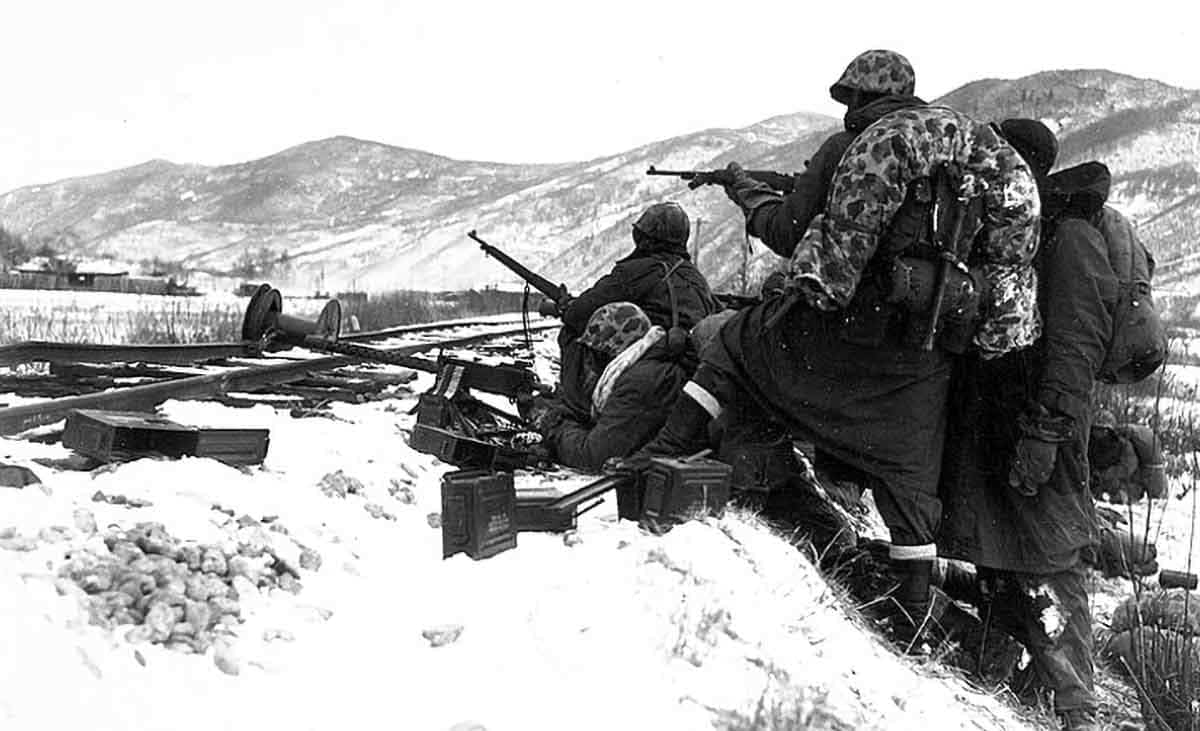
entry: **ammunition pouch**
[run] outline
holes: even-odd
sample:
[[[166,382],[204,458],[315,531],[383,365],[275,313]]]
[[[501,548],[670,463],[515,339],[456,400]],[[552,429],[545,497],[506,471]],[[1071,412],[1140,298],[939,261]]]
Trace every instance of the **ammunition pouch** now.
[[[673,326],[667,331],[666,338],[666,342],[668,353],[673,357],[677,357],[683,354],[687,348],[689,337],[689,332],[685,328],[678,326]]]
[[[947,279],[944,285],[939,281],[944,267],[940,261],[911,257],[899,257],[892,260],[885,276],[887,280],[885,300],[902,308],[908,315],[903,339],[905,344],[920,347],[932,322],[938,333],[940,346],[949,352],[963,353],[969,345],[979,318],[981,301],[986,293],[986,282],[980,270],[971,270],[953,266],[945,268]],[[936,320],[930,317],[938,286],[944,286],[944,295]]]

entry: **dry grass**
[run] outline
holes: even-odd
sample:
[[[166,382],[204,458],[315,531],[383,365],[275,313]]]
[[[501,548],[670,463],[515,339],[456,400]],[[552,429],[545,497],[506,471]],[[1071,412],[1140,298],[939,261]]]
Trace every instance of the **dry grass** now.
[[[73,304],[7,308],[0,311],[0,344],[32,340],[74,342],[176,344],[236,340],[240,338],[240,330],[243,313],[240,305],[221,306],[208,303],[164,299],[161,308],[130,311],[78,306]]]
[[[74,300],[55,302],[51,296],[44,300],[0,304],[0,344],[32,340],[67,342],[170,344],[235,341],[239,339],[246,300],[214,302],[200,298],[158,298],[138,300],[106,300],[104,304],[83,304]],[[523,301],[522,293],[487,290],[441,293],[402,291],[373,296],[365,301],[343,301],[344,330],[353,314],[363,330],[449,319],[520,311]]]
[[[470,290],[462,292],[436,293],[404,290],[373,296],[364,301],[342,301],[344,318],[348,321],[351,315],[356,316],[361,330],[372,330],[395,326],[449,319],[516,312],[522,310],[523,293],[494,290]],[[540,296],[535,291],[529,300],[529,308],[535,311]]]

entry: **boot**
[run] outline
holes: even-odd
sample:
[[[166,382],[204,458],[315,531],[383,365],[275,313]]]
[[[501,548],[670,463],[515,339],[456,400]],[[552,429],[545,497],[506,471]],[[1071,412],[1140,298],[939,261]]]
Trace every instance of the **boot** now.
[[[898,606],[892,620],[894,639],[907,652],[917,651],[920,645],[924,644],[932,624],[936,624],[936,620],[930,616],[932,594],[931,592],[934,564],[933,560],[893,560],[894,571],[899,581],[894,598]]]
[[[1099,731],[1101,728],[1095,711],[1090,709],[1084,709],[1080,708],[1061,712],[1058,715],[1064,731]]]

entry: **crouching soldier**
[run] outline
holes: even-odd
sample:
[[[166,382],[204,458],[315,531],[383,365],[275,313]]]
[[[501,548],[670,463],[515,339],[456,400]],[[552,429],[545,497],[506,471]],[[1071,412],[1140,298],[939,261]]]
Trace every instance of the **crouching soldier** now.
[[[587,471],[597,471],[607,459],[627,456],[645,444],[662,426],[670,409],[696,365],[694,350],[689,344],[675,353],[663,327],[654,324],[641,308],[629,302],[618,302],[603,305],[591,315],[583,333],[572,346],[579,348],[582,380],[588,390],[587,416],[579,418],[574,410],[561,405],[537,407],[532,417],[552,457],[561,464]]]
[[[653,325],[668,331],[675,327],[687,332],[706,316],[718,309],[707,282],[691,260],[687,247],[691,222],[682,207],[672,201],[649,206],[632,225],[634,251],[616,263],[611,272],[562,307],[563,326],[558,339],[561,356],[558,394],[564,406],[581,422],[590,418],[590,393],[585,383],[584,362],[585,352],[579,341],[592,315],[602,306],[617,302],[628,302],[638,306]]]
[[[1156,500],[1167,496],[1167,484],[1159,441],[1151,428],[1140,424],[1118,424],[1111,412],[1102,409],[1098,411],[1092,425],[1088,453],[1091,472],[1091,488],[1093,497],[1115,503],[1138,502],[1144,495]]]

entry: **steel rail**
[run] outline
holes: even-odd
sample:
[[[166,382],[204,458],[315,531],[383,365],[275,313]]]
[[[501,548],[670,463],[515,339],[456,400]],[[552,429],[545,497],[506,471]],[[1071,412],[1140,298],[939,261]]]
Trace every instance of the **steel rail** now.
[[[365,357],[327,356],[280,363],[233,368],[215,373],[176,379],[165,382],[128,387],[92,394],[54,399],[0,409],[0,435],[10,435],[65,419],[69,411],[76,409],[111,409],[130,410],[149,409],[169,399],[199,399],[234,391],[249,391],[305,378],[315,373],[365,361]],[[380,350],[395,356],[408,355],[440,348],[460,347],[499,337],[518,335],[526,331],[524,327],[465,336]],[[557,327],[557,323],[531,326],[531,331]]]
[[[259,357],[263,354],[261,344],[256,341],[243,340],[236,342],[184,344],[130,344],[62,343],[47,341],[26,341],[0,346],[0,366],[37,361],[56,363],[96,363],[141,362],[180,365],[238,357]],[[353,342],[368,341],[451,328],[514,324],[521,320],[475,320],[441,321],[353,333],[340,337],[339,340]],[[545,329],[541,324],[535,329]]]

